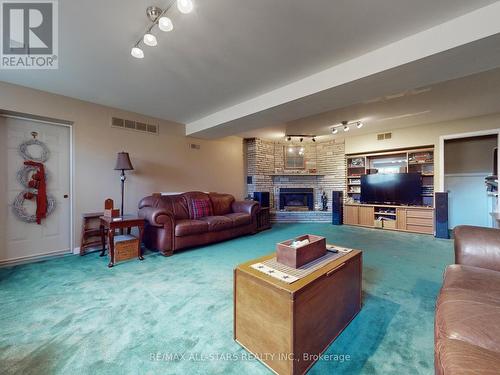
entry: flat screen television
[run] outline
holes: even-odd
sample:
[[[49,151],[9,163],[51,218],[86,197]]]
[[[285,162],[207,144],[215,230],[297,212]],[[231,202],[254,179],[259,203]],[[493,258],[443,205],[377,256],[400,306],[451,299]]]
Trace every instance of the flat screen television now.
[[[370,174],[361,176],[361,203],[407,205],[422,205],[422,200],[421,192],[422,188],[422,177],[420,173],[399,173],[397,174]]]

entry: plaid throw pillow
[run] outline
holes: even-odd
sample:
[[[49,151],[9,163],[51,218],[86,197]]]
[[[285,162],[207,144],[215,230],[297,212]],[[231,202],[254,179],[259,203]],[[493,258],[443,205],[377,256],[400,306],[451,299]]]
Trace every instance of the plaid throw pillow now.
[[[206,199],[193,199],[192,202],[193,219],[196,219],[213,215],[212,210],[212,208],[210,200]]]

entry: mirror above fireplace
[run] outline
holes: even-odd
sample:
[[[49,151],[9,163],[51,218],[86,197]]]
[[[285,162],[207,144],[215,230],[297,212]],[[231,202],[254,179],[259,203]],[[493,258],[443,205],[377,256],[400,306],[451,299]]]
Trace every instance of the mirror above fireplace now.
[[[284,146],[285,164],[285,169],[305,169],[304,147],[300,146]]]

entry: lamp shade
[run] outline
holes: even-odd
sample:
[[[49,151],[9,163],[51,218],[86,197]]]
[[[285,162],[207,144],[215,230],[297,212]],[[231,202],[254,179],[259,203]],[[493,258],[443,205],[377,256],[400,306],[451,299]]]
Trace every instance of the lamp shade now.
[[[134,169],[131,163],[129,155],[127,152],[119,152],[117,155],[117,159],[116,163],[115,170],[132,170]]]

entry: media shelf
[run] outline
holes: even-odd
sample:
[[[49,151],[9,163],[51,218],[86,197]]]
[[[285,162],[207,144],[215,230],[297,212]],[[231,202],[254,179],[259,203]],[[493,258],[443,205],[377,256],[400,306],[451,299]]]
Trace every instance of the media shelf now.
[[[431,145],[419,148],[392,150],[384,152],[361,154],[355,154],[347,155],[346,160],[347,165],[346,172],[346,190],[348,202],[359,203],[361,198],[361,176],[365,174],[380,173],[420,173],[422,177],[422,205],[425,207],[434,207],[434,149]]]

